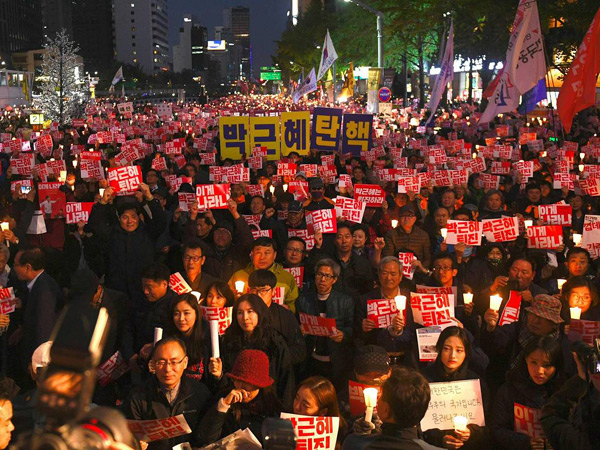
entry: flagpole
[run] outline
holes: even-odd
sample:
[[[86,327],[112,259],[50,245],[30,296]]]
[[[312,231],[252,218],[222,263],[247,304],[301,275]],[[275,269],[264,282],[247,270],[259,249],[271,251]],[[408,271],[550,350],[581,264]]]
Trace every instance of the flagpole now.
[[[334,59],[333,66],[333,102],[335,105],[336,97],[336,63]]]
[[[547,82],[553,90],[555,87],[553,79],[550,71],[552,70],[548,56],[544,50],[544,55],[546,60],[546,64],[547,68],[551,68],[547,71],[546,76],[547,80],[549,80],[549,83]],[[547,90],[547,98],[549,102],[550,110],[552,116],[553,130],[556,138],[558,138],[558,133],[556,128],[556,124],[553,103],[549,95],[549,93]],[[564,141],[564,129],[562,126],[560,131],[563,143]],[[542,42],[544,39],[542,36]],[[563,144],[560,141],[559,144]]]

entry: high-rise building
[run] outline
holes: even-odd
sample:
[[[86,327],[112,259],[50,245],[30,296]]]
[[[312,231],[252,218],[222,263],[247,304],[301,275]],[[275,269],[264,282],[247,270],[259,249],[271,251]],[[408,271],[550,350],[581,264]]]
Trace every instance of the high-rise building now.
[[[168,40],[168,19],[167,0],[119,0],[114,3],[115,57],[118,61],[133,64],[139,64],[145,73],[152,74],[170,69],[169,47]]]
[[[73,29],[72,4],[72,0],[41,0],[41,8],[44,38],[48,37],[52,39],[64,28],[67,32],[68,36],[72,38],[73,34]]]
[[[206,49],[207,43],[207,29],[199,24],[195,16],[189,14],[185,14],[183,20],[183,25],[179,31],[179,44],[173,46],[173,71],[178,73],[184,70],[192,70],[196,72],[208,70]]]
[[[43,42],[41,16],[40,0],[0,0],[0,64],[6,63],[0,67],[5,67],[9,64],[11,52],[35,49],[41,47]]]
[[[251,45],[250,30],[250,11],[248,7],[237,6],[232,8],[224,9],[223,14],[223,26],[231,30],[233,41],[232,58],[234,66],[233,72],[237,78],[243,78],[247,79],[251,77],[252,73]]]
[[[111,66],[114,58],[114,44],[113,15],[112,8],[113,0],[72,0],[73,4],[72,12],[73,22],[73,38],[79,47],[79,55],[83,57],[86,71],[94,71],[103,70]]]

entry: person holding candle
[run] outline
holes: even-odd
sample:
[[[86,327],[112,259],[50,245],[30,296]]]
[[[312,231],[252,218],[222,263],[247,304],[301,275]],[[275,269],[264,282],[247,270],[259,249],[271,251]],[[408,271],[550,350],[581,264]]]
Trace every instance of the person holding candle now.
[[[414,208],[410,206],[404,206],[399,211],[399,226],[388,231],[385,236],[385,246],[382,252],[382,257],[389,256],[396,256],[400,250],[405,248],[414,253],[418,260],[422,262],[423,266],[426,268],[430,267],[431,261],[431,245],[429,237],[427,233],[416,225],[417,217]]]
[[[582,234],[583,232],[583,226],[585,219],[586,214],[590,213],[591,207],[586,201],[584,196],[575,194],[574,192],[570,192],[566,199],[567,203],[572,206],[572,217],[571,228],[575,233]]]
[[[185,370],[184,375],[192,379],[199,380],[204,378],[206,362],[206,348],[204,340],[204,331],[199,306],[195,296],[189,293],[180,296],[173,300],[170,305],[170,316],[172,320],[168,325],[166,331],[168,336],[175,336],[182,340],[186,345],[188,360],[188,365]]]
[[[551,276],[546,281],[544,287],[551,293],[561,293],[561,288],[560,283],[564,283],[573,277],[583,276],[591,280],[595,279],[593,272],[591,257],[589,253],[586,249],[579,247],[573,247],[568,250],[566,257],[566,261],[558,266],[553,272]]]
[[[540,411],[553,393],[557,391],[565,380],[563,353],[560,343],[555,339],[549,336],[536,336],[526,344],[516,364],[507,374],[507,380],[497,392],[488,426],[491,430],[495,443],[495,448],[509,450],[543,450],[547,448],[543,439],[530,438],[527,434],[518,431],[515,426],[515,403]]]
[[[276,392],[276,380],[271,376],[272,372],[270,359],[263,351],[252,349],[244,349],[237,354],[230,371],[225,376],[230,380],[233,386],[225,389],[217,403],[211,407],[205,415],[199,428],[201,446],[207,445],[238,430],[248,428],[261,442],[263,438],[261,430],[263,421],[268,417],[278,417],[283,408]]]
[[[464,282],[472,288],[473,292],[476,296],[482,291],[491,285],[498,276],[503,276],[506,274],[505,267],[507,256],[506,250],[502,243],[488,243],[483,247],[483,251],[479,251],[476,257],[471,259],[467,264],[464,270]]]
[[[395,367],[392,371],[390,376],[382,385],[382,394],[377,404],[378,414],[382,421],[381,432],[367,434],[354,432],[344,440],[343,450],[384,449],[407,450],[435,450],[440,448],[427,443],[419,438],[418,427],[428,408],[431,395],[429,384],[421,374],[413,369],[402,367]]]
[[[578,276],[569,279],[563,286],[561,297],[563,307],[561,311],[561,316],[568,325],[571,319],[575,318],[570,313],[572,308],[579,308],[580,320],[600,321],[600,297],[596,287],[592,281],[585,277]]]
[[[285,270],[280,264],[276,262],[277,252],[277,245],[275,241],[268,237],[261,237],[253,241],[251,255],[251,263],[244,268],[234,273],[229,280],[230,287],[235,293],[235,281],[243,281],[247,286],[249,276],[254,270],[261,269],[267,269],[274,273],[277,279],[277,286],[285,288],[284,297],[284,303],[292,312],[296,311],[295,303],[299,293],[294,276]]]
[[[257,294],[244,294],[235,301],[233,312],[233,320],[222,339],[221,356],[217,361],[212,357],[209,366],[209,371],[216,380],[221,380],[221,388],[226,382],[223,375],[226,370],[232,367],[237,356],[240,352],[246,349],[260,350],[268,356],[270,364],[270,373],[275,382],[276,392],[283,405],[291,407],[294,385],[294,377],[289,350],[284,338],[270,325],[268,308],[264,302]]]
[[[561,315],[561,302],[556,298],[545,294],[537,295],[530,307],[520,306],[524,310],[525,320],[520,320],[501,326],[497,326],[500,316],[498,311],[488,309],[484,316],[484,324],[481,334],[481,346],[490,358],[491,363],[488,370],[488,383],[492,386],[499,386],[503,381],[503,375],[507,368],[514,367],[522,354],[527,343],[539,337],[549,337],[555,340],[562,349],[565,369],[568,375],[574,374],[576,369],[570,350],[570,344],[564,335],[560,333],[560,326],[563,322]]]
[[[216,280],[208,286],[207,290],[207,294],[204,306],[224,308],[225,307],[233,307],[235,300],[235,295],[231,290],[226,282],[220,280]]]
[[[423,369],[422,373],[429,382],[441,382],[480,379],[484,408],[488,406],[489,402],[488,394],[486,385],[475,372],[469,368],[472,354],[471,342],[465,330],[457,326],[451,326],[444,329],[441,333],[436,344],[437,357],[435,361]],[[465,428],[452,430],[429,429],[424,434],[424,438],[428,443],[449,449],[474,449],[485,448],[487,443],[487,434],[484,428],[474,424],[465,425]]]

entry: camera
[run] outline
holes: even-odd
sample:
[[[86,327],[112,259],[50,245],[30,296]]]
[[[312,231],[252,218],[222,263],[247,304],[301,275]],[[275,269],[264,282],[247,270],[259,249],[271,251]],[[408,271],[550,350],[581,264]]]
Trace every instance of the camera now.
[[[595,339],[592,347],[581,341],[574,342],[571,347],[572,351],[576,353],[578,358],[584,365],[587,371],[592,374],[596,374],[600,373],[600,339]]]
[[[126,420],[118,411],[108,408],[100,407],[90,410],[89,406],[95,388],[97,368],[102,355],[109,328],[109,317],[106,308],[95,309],[87,305],[70,304],[63,309],[52,332],[51,363],[43,370],[35,400],[37,410],[47,418],[46,427],[40,432],[22,435],[12,449],[51,450],[108,449],[115,442],[124,443],[135,449],[139,449],[139,443],[128,429]]]

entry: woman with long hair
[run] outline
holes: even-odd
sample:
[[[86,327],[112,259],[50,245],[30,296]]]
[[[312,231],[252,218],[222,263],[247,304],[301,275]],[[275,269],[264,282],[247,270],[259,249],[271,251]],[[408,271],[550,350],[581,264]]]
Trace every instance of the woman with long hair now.
[[[204,445],[209,444],[238,430],[249,428],[256,437],[262,441],[263,436],[261,430],[263,421],[269,417],[278,417],[282,409],[274,385],[275,380],[270,376],[270,364],[268,356],[263,351],[246,349],[239,352],[234,362],[230,372],[225,375],[231,380],[233,387],[226,389],[219,400],[205,415],[200,425],[200,442]]]
[[[472,346],[469,338],[465,330],[457,326],[451,326],[444,329],[441,333],[436,344],[437,359],[423,370],[423,374],[429,382],[438,382],[472,380],[480,379],[476,373],[468,369],[472,353]],[[424,433],[425,440],[430,444],[449,449],[461,448],[466,450],[484,448],[487,441],[485,429],[475,424],[469,424],[465,431],[430,429]],[[484,407],[486,406],[488,396],[485,384],[480,380]]]
[[[210,373],[217,379],[222,379],[223,373],[233,366],[235,359],[241,351],[247,349],[260,350],[268,356],[270,364],[270,373],[275,382],[276,393],[285,407],[291,407],[294,385],[294,379],[289,350],[283,337],[270,326],[267,306],[261,298],[254,294],[245,294],[238,298],[234,304],[232,323],[223,336],[221,350],[221,359],[211,359],[210,366]]]
[[[196,380],[202,380],[205,369],[205,349],[204,330],[202,323],[200,311],[196,297],[189,293],[178,296],[171,302],[169,316],[172,320],[169,324],[167,331],[169,335],[178,337],[186,344],[189,363],[183,375]]]
[[[235,300],[235,296],[234,294],[226,282],[219,280],[213,282],[208,286],[207,291],[207,296],[205,302],[205,306],[214,307],[233,307]]]
[[[563,372],[563,355],[561,345],[556,339],[547,336],[534,338],[528,342],[516,366],[508,372],[506,383],[500,387],[496,395],[491,418],[489,422],[496,448],[511,450],[545,450],[545,439],[531,438],[526,434],[517,431],[515,425],[515,404],[540,411],[551,395],[555,393],[561,385],[564,379]]]

